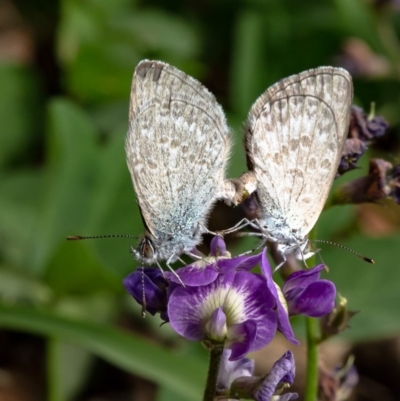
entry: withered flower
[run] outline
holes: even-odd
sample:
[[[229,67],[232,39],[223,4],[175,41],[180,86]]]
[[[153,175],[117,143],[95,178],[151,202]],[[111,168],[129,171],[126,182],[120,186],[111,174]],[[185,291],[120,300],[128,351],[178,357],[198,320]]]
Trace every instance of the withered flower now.
[[[337,177],[343,174],[348,171],[354,170],[357,166],[356,165],[361,156],[364,154],[367,149],[367,144],[358,138],[347,138],[344,147],[342,154],[341,160],[338,168]]]
[[[320,319],[321,338],[321,342],[330,337],[338,334],[343,331],[349,327],[349,322],[354,315],[358,313],[358,311],[350,311],[347,306],[347,299],[339,295],[339,302],[335,306],[331,312]]]
[[[372,159],[370,162],[369,173],[368,175],[344,184],[335,192],[329,205],[371,203],[375,203],[382,199],[390,197],[394,198],[397,203],[400,204],[400,165],[396,166],[392,169],[392,164],[382,159]]]
[[[361,108],[352,104],[348,138],[357,138],[364,142],[370,142],[384,135],[389,125],[385,119],[381,116],[368,116]]]

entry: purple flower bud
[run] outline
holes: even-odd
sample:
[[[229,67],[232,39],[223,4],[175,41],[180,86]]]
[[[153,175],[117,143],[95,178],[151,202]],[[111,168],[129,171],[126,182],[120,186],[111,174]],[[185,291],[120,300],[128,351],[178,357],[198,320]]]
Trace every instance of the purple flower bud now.
[[[288,350],[279,360],[275,362],[271,371],[265,378],[262,383],[254,394],[254,399],[257,401],[270,401],[272,396],[277,392],[279,393],[285,385],[292,385],[295,377],[295,366],[293,354]],[[296,393],[289,393],[278,397],[274,397],[274,400],[279,400],[281,401],[295,399],[298,397]]]
[[[222,237],[218,235],[215,235],[211,241],[210,246],[210,255],[215,256],[230,256],[226,249],[226,245]]]
[[[164,320],[169,321],[166,313],[167,309],[167,293],[168,281],[163,276],[162,272],[157,268],[146,268],[140,267],[123,279],[123,284],[129,294],[152,315],[155,315],[158,311]]]
[[[310,269],[298,271],[289,276],[283,287],[283,293],[287,302],[289,313],[290,316],[301,314],[312,317],[320,317],[332,311],[335,305],[336,289],[333,283],[327,280],[319,279],[321,270],[323,270],[324,265],[319,265]]]

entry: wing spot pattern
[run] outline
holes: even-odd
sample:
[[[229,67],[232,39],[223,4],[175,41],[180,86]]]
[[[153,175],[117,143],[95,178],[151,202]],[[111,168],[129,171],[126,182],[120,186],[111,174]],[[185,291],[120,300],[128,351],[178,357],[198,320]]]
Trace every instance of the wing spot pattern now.
[[[308,162],[308,166],[310,170],[315,170],[317,165],[317,162],[315,158],[313,157],[311,157]]]
[[[297,149],[299,145],[299,140],[297,139],[293,139],[289,140],[289,142],[290,150],[293,151],[297,150]]]
[[[282,154],[280,153],[275,153],[274,155],[274,159],[275,163],[280,164],[282,161]]]
[[[331,165],[332,164],[330,160],[328,159],[323,159],[321,163],[321,167],[325,169],[329,169],[329,168]]]
[[[300,139],[301,145],[304,147],[309,148],[312,142],[312,139],[307,135],[302,135]]]

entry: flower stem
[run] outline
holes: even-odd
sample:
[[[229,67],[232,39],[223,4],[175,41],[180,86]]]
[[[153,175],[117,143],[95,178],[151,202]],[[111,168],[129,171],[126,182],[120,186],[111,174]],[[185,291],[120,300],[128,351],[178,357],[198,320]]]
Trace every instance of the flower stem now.
[[[317,318],[306,317],[306,326],[307,348],[307,366],[306,385],[304,401],[317,401],[318,385],[318,349],[319,327],[319,323]]]
[[[61,386],[60,367],[60,342],[54,338],[49,338],[47,341],[47,371],[48,391],[48,395],[47,399],[51,401],[59,401],[63,399],[62,394]]]
[[[319,328],[319,323],[318,319],[310,317],[305,317],[306,334],[307,344],[307,357],[306,380],[306,384],[304,401],[317,401],[318,391],[318,358]],[[316,232],[314,227],[309,236],[311,242],[315,237]],[[315,255],[309,259],[310,265],[315,265]]]
[[[222,344],[212,344],[210,348],[210,357],[209,366],[206,385],[203,396],[203,401],[213,401],[215,396],[218,373],[223,351],[224,347]]]

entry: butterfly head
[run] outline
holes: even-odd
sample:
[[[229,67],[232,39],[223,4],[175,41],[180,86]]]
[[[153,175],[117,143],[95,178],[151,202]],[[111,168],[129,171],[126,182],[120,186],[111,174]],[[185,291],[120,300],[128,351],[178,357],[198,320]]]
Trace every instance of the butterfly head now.
[[[311,243],[307,237],[300,238],[293,236],[294,237],[289,237],[282,241],[278,241],[277,245],[277,249],[280,254],[285,257],[286,255],[293,254],[296,258],[296,259],[305,261],[316,253],[311,249]]]
[[[156,247],[153,240],[150,235],[146,234],[140,239],[139,245],[137,249],[131,247],[131,251],[134,256],[141,262],[147,264],[151,264],[157,261],[157,252]]]

